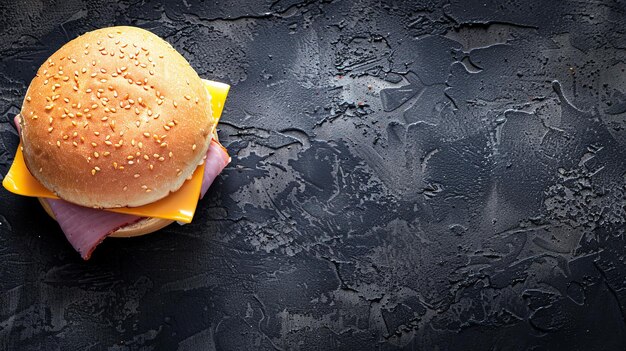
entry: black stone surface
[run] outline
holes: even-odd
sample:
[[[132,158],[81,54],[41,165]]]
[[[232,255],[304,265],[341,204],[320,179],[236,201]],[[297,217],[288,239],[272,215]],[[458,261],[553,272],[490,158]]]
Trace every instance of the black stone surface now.
[[[35,200],[0,191],[0,350],[626,350],[625,188],[626,184],[626,4],[622,1],[501,1],[497,0],[387,1],[135,1],[0,1],[0,174],[6,174],[18,142],[12,119],[38,66],[65,42],[86,31],[112,25],[134,25],[149,29],[174,45],[204,77],[233,84],[219,133],[234,159],[201,202],[193,224],[171,226],[154,235],[130,240],[108,240],[84,263]]]

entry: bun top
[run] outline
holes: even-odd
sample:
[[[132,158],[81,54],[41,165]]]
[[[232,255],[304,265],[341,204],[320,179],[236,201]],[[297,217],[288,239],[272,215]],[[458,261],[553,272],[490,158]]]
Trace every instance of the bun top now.
[[[177,190],[204,159],[217,121],[211,115],[210,96],[201,79],[190,65],[171,45],[150,32],[135,27],[112,27],[89,32],[67,43],[50,57],[39,69],[28,89],[21,111],[21,134],[25,161],[31,173],[47,188],[63,199],[79,205],[98,208],[129,207],[141,206],[158,200]]]

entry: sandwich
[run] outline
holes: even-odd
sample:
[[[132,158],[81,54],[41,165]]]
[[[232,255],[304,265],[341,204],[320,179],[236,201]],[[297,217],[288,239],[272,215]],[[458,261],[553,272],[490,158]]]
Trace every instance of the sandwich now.
[[[20,143],[10,170],[3,180],[3,187],[19,195],[37,197],[46,212],[56,220],[70,243],[83,259],[89,259],[96,246],[107,237],[130,237],[151,233],[174,222],[189,223],[193,218],[199,199],[203,197],[212,182],[230,161],[227,151],[218,141],[216,129],[229,88],[226,84],[201,79],[186,59],[164,40],[148,31],[133,27],[110,27],[85,33],[64,45],[42,64],[26,92],[20,113],[15,117]]]

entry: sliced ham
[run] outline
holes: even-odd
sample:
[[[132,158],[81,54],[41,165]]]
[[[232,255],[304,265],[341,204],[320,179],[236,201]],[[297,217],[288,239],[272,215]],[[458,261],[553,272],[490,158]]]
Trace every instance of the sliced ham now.
[[[219,142],[214,139],[210,143],[205,162],[205,167],[200,197],[202,199],[215,179],[230,162],[231,159],[226,150]]]
[[[85,260],[89,259],[95,247],[99,244],[110,234],[116,230],[126,225],[139,221],[142,217],[89,208],[76,205],[63,200],[51,199],[46,199],[56,219],[69,242],[80,255]]]
[[[84,260],[88,260],[96,247],[109,235],[118,229],[141,220],[143,217],[106,211],[79,206],[60,199],[46,199],[56,219],[69,242]],[[204,196],[212,183],[217,176],[231,160],[225,148],[217,140],[212,140],[207,153],[200,198]],[[18,114],[14,121],[19,135],[20,129]]]

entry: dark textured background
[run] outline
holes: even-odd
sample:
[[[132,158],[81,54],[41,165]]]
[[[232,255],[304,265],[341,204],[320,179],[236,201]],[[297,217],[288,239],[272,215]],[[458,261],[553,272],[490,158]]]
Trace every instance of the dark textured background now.
[[[173,225],[152,236],[126,240],[108,240],[84,263],[34,199],[16,196],[0,190],[0,350],[296,350],[394,350],[624,350],[626,346],[625,186],[626,182],[626,3],[612,0],[524,1],[475,0],[409,1],[186,1],[166,3],[139,1],[119,3],[75,0],[50,2],[1,0],[0,17],[0,174],[6,174],[19,138],[10,123],[38,66],[63,43],[86,31],[110,25],[132,24],[151,30],[171,42],[204,77],[232,84],[219,133],[234,159],[201,203],[192,225]]]

